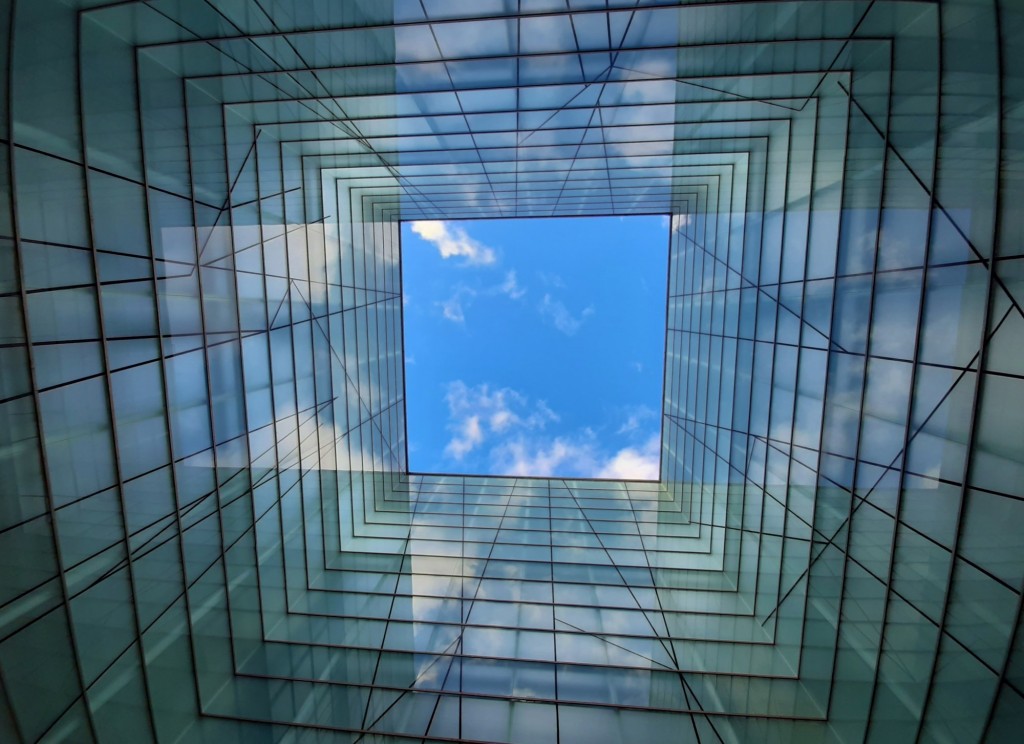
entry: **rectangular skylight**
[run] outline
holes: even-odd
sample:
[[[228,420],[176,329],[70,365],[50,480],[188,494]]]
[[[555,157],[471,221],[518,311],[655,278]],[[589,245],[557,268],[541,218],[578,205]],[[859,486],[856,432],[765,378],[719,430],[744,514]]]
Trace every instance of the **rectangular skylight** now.
[[[666,308],[668,220],[667,216],[408,222],[402,224],[402,271],[409,470],[417,472],[611,478],[647,480],[659,478]]]

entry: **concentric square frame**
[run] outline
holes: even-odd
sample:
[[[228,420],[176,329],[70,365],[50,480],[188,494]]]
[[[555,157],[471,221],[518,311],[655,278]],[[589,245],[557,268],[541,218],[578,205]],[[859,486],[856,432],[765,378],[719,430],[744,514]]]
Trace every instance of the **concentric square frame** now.
[[[1023,392],[1019,192],[1020,12],[996,2],[409,2],[286,3],[227,0],[202,4],[10,2],[0,246],[7,276],[0,301],[14,322],[3,347],[4,495],[0,539],[7,571],[0,603],[1,724],[14,740],[130,741],[947,741],[998,740],[1024,718],[1020,651],[1023,419],[1013,400]],[[410,474],[405,454],[399,223],[404,220],[667,214],[671,229],[661,480],[632,482]]]

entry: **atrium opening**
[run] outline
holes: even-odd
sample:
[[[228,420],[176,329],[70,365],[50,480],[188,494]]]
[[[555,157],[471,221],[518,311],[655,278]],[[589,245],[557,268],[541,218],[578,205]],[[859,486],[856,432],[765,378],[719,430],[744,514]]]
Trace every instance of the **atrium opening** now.
[[[1024,5],[1014,0],[734,0],[390,0],[3,0],[0,4],[0,691],[0,740],[22,742],[715,742],[1001,742],[1017,740],[1024,718],[1024,166]],[[406,353],[400,249],[403,225],[454,226],[495,219],[634,218],[666,214],[667,307],[652,444],[633,447],[658,465],[651,478],[610,470],[606,477],[428,474],[410,467]],[[443,450],[454,434],[442,420],[427,437]],[[566,307],[585,331],[584,303]]]

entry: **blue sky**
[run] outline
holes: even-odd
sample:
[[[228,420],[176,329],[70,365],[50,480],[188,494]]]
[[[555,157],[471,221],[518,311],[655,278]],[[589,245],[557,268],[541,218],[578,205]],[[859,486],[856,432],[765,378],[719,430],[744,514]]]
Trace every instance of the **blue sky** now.
[[[668,219],[658,216],[403,223],[402,246],[407,406],[410,466],[413,471],[654,479],[658,477],[664,346]]]

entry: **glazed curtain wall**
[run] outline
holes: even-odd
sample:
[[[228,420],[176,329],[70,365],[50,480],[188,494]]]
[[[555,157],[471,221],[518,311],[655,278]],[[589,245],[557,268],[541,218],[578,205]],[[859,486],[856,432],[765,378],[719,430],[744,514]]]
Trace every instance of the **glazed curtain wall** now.
[[[1024,721],[1020,604],[1024,585],[1024,409],[1021,118],[1024,22],[1016,3],[993,0],[679,3],[660,2],[322,2],[86,3],[4,2],[0,199],[0,738],[15,741],[525,741],[1002,741]],[[403,219],[664,214],[671,225],[661,479],[658,483],[443,476],[405,472],[399,224]]]
[[[245,62],[198,45],[189,52],[142,45],[196,39],[195,29],[227,34],[233,26],[212,8],[188,10],[182,22],[142,6],[111,13],[56,3],[3,3],[4,74],[2,252],[3,496],[0,501],[3,566],[2,740],[173,741],[195,727],[201,705],[224,685],[218,671],[249,655],[260,639],[258,577],[272,585],[281,566],[280,545],[303,527],[286,508],[322,493],[361,493],[366,472],[401,472],[404,464],[396,237],[338,196],[343,221],[296,150],[217,101],[219,85],[181,82],[189,73],[245,69]],[[18,41],[8,44],[11,21]]]

